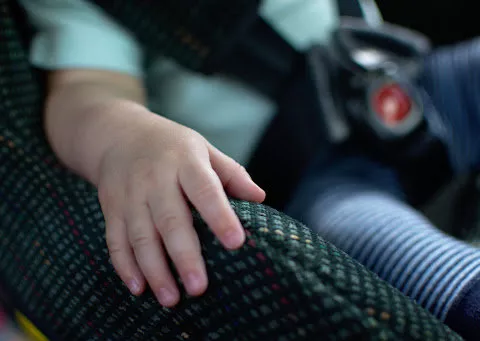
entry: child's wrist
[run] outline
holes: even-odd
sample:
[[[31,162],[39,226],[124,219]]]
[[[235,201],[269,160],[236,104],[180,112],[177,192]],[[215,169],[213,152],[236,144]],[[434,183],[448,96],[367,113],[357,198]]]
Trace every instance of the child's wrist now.
[[[110,148],[125,141],[138,124],[145,120],[144,118],[153,115],[143,106],[133,101],[113,96],[107,93],[97,96],[79,96],[75,90],[69,93],[63,93],[63,98],[55,102],[47,109],[46,118],[47,135],[56,154],[65,165],[92,183],[96,185],[99,165],[105,152]]]
[[[85,113],[84,117],[85,121],[82,128],[82,142],[78,144],[78,154],[83,162],[78,163],[76,167],[81,168],[80,173],[96,186],[98,183],[98,178],[99,170],[102,161],[109,152],[113,149],[118,149],[119,146],[127,144],[145,129],[149,126],[154,114],[144,107],[134,102],[119,99],[106,102],[99,105]]]

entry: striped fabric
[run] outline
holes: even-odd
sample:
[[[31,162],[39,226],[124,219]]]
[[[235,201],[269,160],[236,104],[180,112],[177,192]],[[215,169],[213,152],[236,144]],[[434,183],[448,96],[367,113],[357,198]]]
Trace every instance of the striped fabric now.
[[[346,251],[353,257],[430,311],[443,321],[451,306],[462,290],[475,279],[480,277],[480,254],[479,250],[442,233],[420,214],[390,194],[367,185],[362,186],[357,183],[344,183],[329,187],[311,208],[308,221],[327,239]]]

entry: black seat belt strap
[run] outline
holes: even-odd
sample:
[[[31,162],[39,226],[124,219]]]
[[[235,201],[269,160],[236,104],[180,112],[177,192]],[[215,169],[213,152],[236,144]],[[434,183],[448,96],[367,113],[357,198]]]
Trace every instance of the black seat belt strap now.
[[[275,101],[282,87],[289,78],[300,55],[289,43],[285,40],[261,17],[257,17],[255,22],[248,31],[236,45],[229,55],[224,58],[223,63],[215,66],[215,71],[225,75],[232,76],[250,86]]]

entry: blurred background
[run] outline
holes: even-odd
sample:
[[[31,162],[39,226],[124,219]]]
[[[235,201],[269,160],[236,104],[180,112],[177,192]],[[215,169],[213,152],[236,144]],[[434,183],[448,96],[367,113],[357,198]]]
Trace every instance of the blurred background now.
[[[403,0],[399,1],[391,0],[376,0],[377,3],[386,21],[399,24],[419,31],[427,35],[436,46],[450,44],[480,35],[480,22],[477,11],[474,8],[477,2],[470,0]]]

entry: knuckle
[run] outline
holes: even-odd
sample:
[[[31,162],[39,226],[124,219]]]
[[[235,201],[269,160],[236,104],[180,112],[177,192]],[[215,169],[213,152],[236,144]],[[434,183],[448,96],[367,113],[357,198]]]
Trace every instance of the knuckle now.
[[[199,145],[199,143],[204,141],[203,137],[197,132],[189,128],[188,129],[186,132],[186,133],[182,139],[184,145],[186,146],[195,147]]]
[[[197,190],[193,193],[195,198],[199,201],[203,201],[208,202],[213,200],[217,197],[218,193],[218,187],[213,181],[209,181],[199,186]]]
[[[152,245],[152,243],[156,241],[154,237],[148,235],[143,233],[139,233],[132,236],[130,242],[134,250],[135,249],[139,249],[147,247],[151,245]]]
[[[111,255],[115,255],[119,254],[124,251],[124,248],[122,246],[122,244],[117,241],[111,239],[113,238],[107,238],[107,247]]]
[[[229,184],[235,177],[239,175],[247,172],[244,166],[233,160],[232,161],[229,171],[228,169],[227,177],[226,175],[225,180],[224,182],[223,180],[223,185],[225,186]]]
[[[242,172],[246,171],[245,167],[241,165],[241,164],[236,161],[232,159],[231,172],[235,174],[236,173]]]
[[[176,232],[179,226],[179,217],[172,212],[167,212],[158,216],[156,220],[157,227],[161,232],[163,234],[168,235]]]
[[[120,230],[120,232],[113,228],[109,226],[107,226],[105,234],[107,247],[110,253],[117,254],[123,251],[124,251],[125,245],[125,244],[121,242],[124,241],[123,236],[118,233],[122,233]]]
[[[205,141],[203,137],[196,132],[192,131],[191,132],[183,136],[179,145],[180,154],[184,159],[192,161],[197,157],[204,152],[205,148]]]

